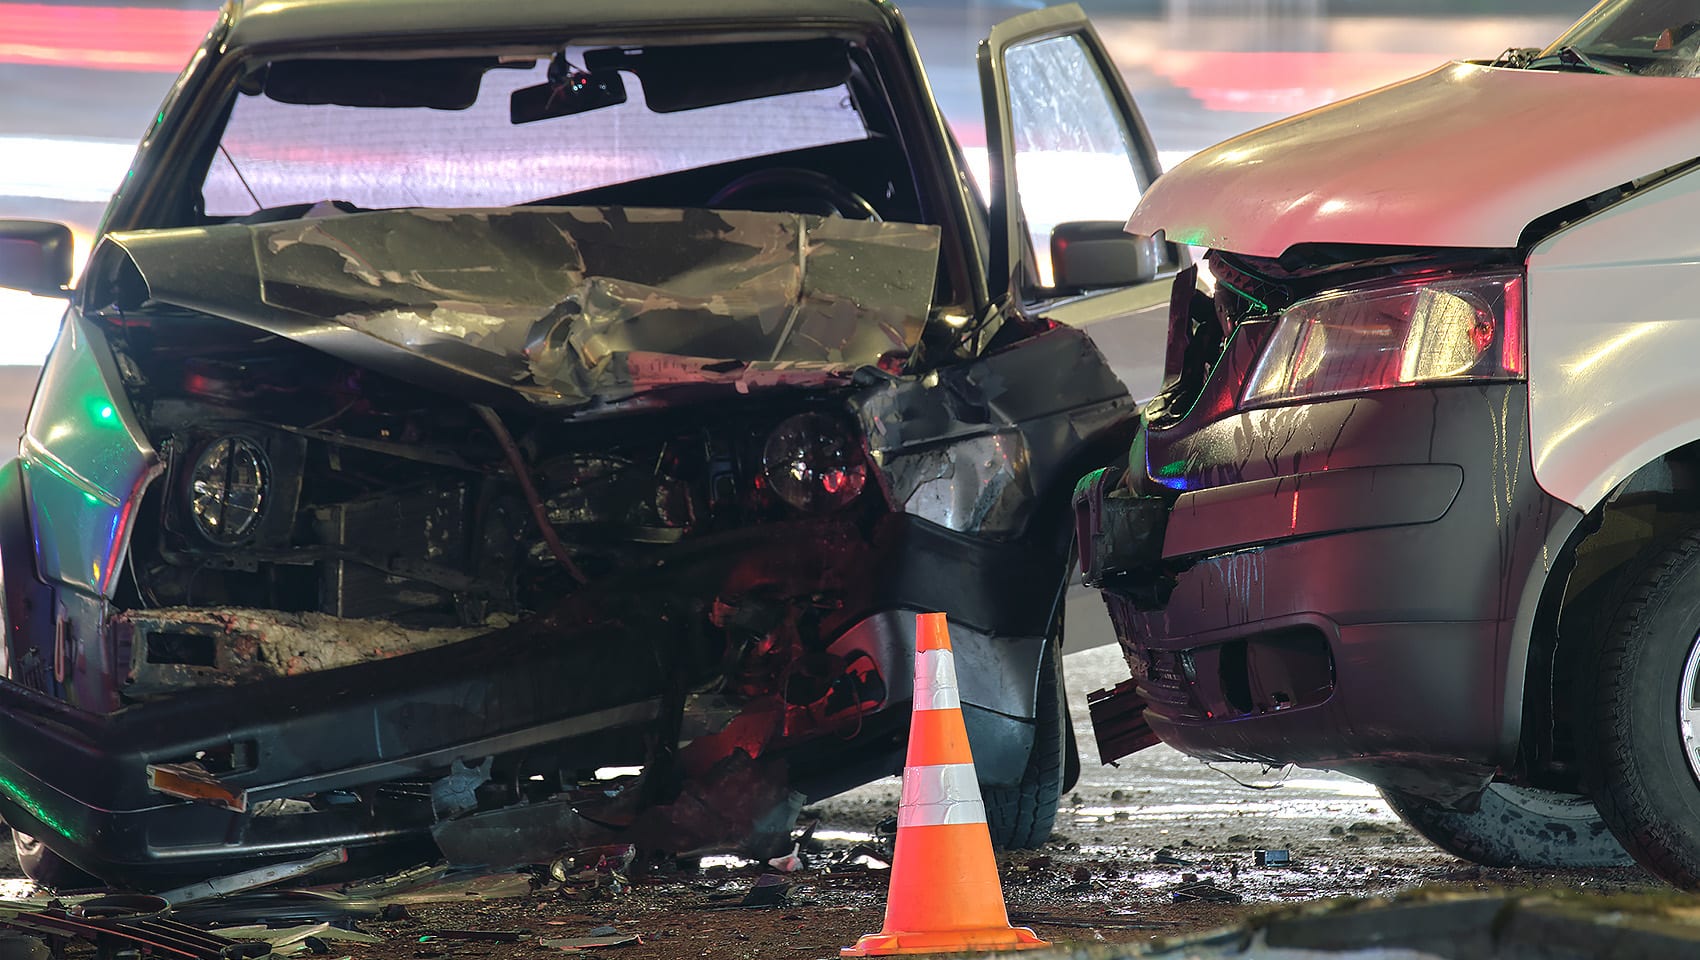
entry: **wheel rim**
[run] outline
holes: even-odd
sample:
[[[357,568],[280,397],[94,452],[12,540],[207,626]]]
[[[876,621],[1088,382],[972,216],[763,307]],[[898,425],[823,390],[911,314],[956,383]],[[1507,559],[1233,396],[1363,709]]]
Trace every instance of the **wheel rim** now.
[[[1700,782],[1700,691],[1696,685],[1700,678],[1700,635],[1689,650],[1679,690],[1678,719],[1686,759],[1693,777]]]

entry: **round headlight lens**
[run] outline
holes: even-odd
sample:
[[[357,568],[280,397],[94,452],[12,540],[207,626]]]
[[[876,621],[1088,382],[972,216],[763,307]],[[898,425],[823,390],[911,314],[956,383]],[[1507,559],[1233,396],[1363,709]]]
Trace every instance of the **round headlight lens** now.
[[[232,436],[217,439],[203,447],[192,468],[190,479],[190,511],[199,532],[214,542],[229,544],[237,542],[254,530],[263,514],[269,478],[269,470],[264,452],[259,445],[245,438]]]
[[[763,453],[764,473],[776,495],[798,510],[824,512],[838,509],[855,500],[861,493],[867,481],[867,466],[859,446],[839,421],[826,415],[811,412],[795,415],[780,423],[767,438]]]

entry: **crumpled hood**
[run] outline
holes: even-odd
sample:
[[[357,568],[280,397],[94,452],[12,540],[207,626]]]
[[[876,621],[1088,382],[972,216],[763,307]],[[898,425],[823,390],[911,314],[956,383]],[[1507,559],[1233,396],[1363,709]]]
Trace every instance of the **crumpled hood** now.
[[[475,398],[513,391],[540,405],[574,405],[684,385],[728,385],[737,388],[834,382],[890,353],[907,351],[917,343],[930,309],[939,240],[937,227],[778,213],[601,207],[384,211],[281,222],[112,234],[109,239],[135,262],[153,300],[247,323],[353,362]]]
[[[1170,241],[1274,258],[1298,243],[1335,243],[1494,248],[1515,248],[1525,227],[1538,217],[1616,186],[1700,157],[1700,80],[1506,69],[1454,62],[1432,72],[1267,126],[1207,149],[1156,180],[1127,224],[1130,232],[1150,234],[1163,230]]]

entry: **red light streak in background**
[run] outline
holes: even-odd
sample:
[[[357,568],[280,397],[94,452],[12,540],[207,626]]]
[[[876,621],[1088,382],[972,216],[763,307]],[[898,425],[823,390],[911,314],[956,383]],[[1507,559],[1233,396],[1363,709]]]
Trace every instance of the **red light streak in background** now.
[[[1433,54],[1395,54],[1372,52],[1269,52],[1164,50],[1123,62],[1123,68],[1142,67],[1188,91],[1210,111],[1288,114],[1371,89],[1439,66],[1446,58]],[[214,22],[215,12],[117,7],[56,6],[43,4],[0,3],[0,63],[64,66],[100,70],[178,72]]]
[[[215,10],[180,10],[0,3],[0,63],[61,66],[89,69],[178,73],[217,19]]]
[[[1255,52],[1160,50],[1136,64],[1186,90],[1211,111],[1250,112],[1286,115],[1307,110],[1435,69],[1449,60],[1445,55],[1425,53],[1259,51]],[[1122,63],[1124,70],[1135,63]]]

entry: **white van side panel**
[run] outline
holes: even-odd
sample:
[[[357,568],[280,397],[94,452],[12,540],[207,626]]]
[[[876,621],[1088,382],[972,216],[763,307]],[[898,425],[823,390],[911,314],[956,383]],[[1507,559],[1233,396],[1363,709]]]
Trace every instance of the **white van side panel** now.
[[[1528,262],[1530,424],[1535,478],[1548,493],[1586,511],[1599,504],[1615,485],[1665,452],[1700,438],[1700,171],[1692,171],[1567,228],[1534,248]]]

